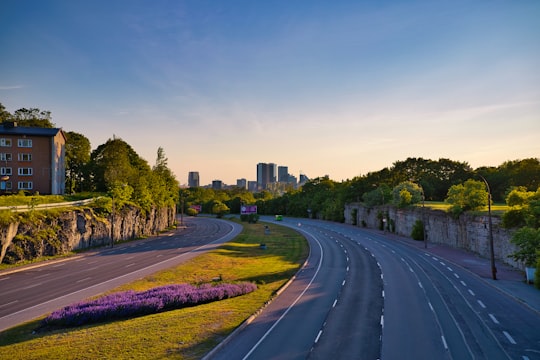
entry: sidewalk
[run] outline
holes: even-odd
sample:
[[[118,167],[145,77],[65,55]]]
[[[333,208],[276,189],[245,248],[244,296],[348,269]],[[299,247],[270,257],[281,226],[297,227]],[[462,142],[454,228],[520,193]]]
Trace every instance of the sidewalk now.
[[[491,265],[490,259],[483,258],[473,253],[460,249],[453,248],[443,244],[429,243],[426,249],[423,241],[417,241],[400,236],[387,234],[396,240],[401,241],[410,246],[416,247],[464,268],[480,277],[486,282],[520,301],[536,312],[540,313],[540,289],[535,288],[532,284],[526,284],[525,273],[499,261],[495,261],[496,273],[497,280],[492,280]]]

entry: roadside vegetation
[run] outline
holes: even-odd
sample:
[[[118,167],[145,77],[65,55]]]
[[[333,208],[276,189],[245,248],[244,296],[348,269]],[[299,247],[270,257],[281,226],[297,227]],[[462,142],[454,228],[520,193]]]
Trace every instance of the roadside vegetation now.
[[[132,290],[141,291],[172,284],[191,284],[195,285],[216,282],[232,283],[237,282],[251,282],[257,284],[257,290],[241,296],[196,306],[133,318],[77,327],[61,328],[48,331],[35,331],[41,325],[41,318],[0,333],[0,358],[23,359],[157,359],[165,358],[186,359],[199,359],[218,344],[247,318],[261,309],[298,270],[308,256],[307,241],[295,230],[273,224],[266,225],[243,223],[244,230],[238,237],[215,250],[199,256],[180,266],[163,271],[113,290],[109,293]],[[266,245],[265,250],[261,246],[262,242]]]

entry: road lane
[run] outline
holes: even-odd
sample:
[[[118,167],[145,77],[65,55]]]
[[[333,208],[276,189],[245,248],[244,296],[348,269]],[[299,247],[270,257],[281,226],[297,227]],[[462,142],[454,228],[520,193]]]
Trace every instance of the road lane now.
[[[118,245],[111,249],[100,249],[83,254],[79,257],[68,259],[55,263],[43,263],[38,266],[19,268],[10,273],[4,272],[0,275],[0,331],[22,322],[27,321],[59,308],[98,294],[120,285],[148,275],[159,270],[174,266],[235,237],[241,230],[241,226],[233,223],[211,218],[189,218],[185,220],[187,227],[164,235]]]

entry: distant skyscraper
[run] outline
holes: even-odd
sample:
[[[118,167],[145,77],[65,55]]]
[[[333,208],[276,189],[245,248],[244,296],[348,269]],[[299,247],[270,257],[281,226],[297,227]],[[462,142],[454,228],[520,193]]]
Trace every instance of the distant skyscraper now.
[[[278,166],[278,182],[283,183],[288,183],[289,177],[288,171],[288,167],[286,166]]]
[[[191,187],[199,187],[199,173],[197,172],[189,172],[188,177],[188,186]]]
[[[257,166],[257,182],[259,189],[263,190],[267,188],[268,184],[276,182],[276,164],[272,163],[258,163]]]
[[[221,190],[223,188],[223,184],[221,180],[213,180],[212,183],[212,189],[217,190]]]

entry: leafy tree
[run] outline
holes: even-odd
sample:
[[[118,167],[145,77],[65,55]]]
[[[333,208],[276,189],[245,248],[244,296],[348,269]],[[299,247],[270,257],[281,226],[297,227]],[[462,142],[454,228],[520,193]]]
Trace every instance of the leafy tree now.
[[[371,206],[382,205],[390,203],[392,199],[392,190],[387,184],[383,184],[372,190],[363,194],[362,198],[367,206]]]
[[[511,242],[518,246],[520,249],[511,255],[510,255],[514,260],[523,262],[527,267],[535,267],[537,262],[538,256],[538,252],[540,249],[540,229],[536,229],[529,227],[523,227],[515,232],[512,237]]]
[[[418,203],[422,201],[422,190],[419,185],[410,181],[406,181],[401,183],[393,189],[392,193],[392,197],[393,203],[400,207],[404,207],[413,204]]]
[[[453,206],[448,210],[456,215],[458,215],[465,211],[481,209],[486,206],[489,196],[486,190],[484,182],[469,179],[462,184],[454,185],[450,187],[446,201]]]
[[[50,128],[54,128],[56,124],[52,123],[51,112],[49,111],[43,111],[37,108],[31,108],[27,109],[23,107],[22,109],[16,110],[11,117],[11,121],[15,121],[21,126],[33,127]]]
[[[66,139],[67,137],[66,146],[65,160],[66,168],[66,190],[70,193],[78,192],[82,191],[84,180],[88,181],[87,176],[87,170],[86,168],[90,160],[91,147],[90,142],[84,135],[74,132],[66,132]]]
[[[215,201],[212,207],[212,213],[216,215],[217,215],[218,218],[224,217],[222,216],[228,213],[230,209],[223,203],[219,201]]]
[[[11,120],[11,114],[10,114],[2,103],[0,103],[0,122],[12,121]]]

